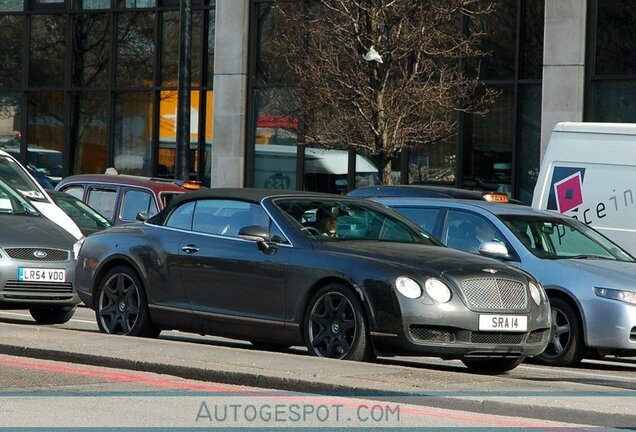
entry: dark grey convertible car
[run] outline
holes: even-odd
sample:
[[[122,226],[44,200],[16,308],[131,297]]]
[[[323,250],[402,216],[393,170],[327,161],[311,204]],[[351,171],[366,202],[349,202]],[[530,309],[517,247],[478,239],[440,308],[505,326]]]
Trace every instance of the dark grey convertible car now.
[[[532,276],[497,261],[446,248],[396,212],[369,201],[333,195],[248,189],[212,189],[178,196],[166,209],[142,224],[114,227],[87,237],[78,257],[76,283],[81,300],[94,309],[101,332],[155,337],[164,328],[250,340],[257,346],[279,349],[304,342],[311,353],[318,356],[366,361],[376,355],[412,354],[461,359],[470,369],[499,373],[516,367],[524,357],[540,354],[547,344],[550,324],[549,307],[544,290]]]
[[[35,320],[43,324],[57,324],[66,322],[72,317],[79,299],[73,288],[75,265],[74,249],[79,249],[80,243],[64,229],[42,215],[23,196],[0,179],[0,309],[28,309]]]

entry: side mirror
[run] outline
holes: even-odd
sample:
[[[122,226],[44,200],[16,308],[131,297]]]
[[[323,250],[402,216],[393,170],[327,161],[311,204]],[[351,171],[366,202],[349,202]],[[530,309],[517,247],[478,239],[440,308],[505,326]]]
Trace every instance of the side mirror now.
[[[495,258],[508,258],[509,254],[507,249],[504,243],[493,241],[487,242],[482,242],[479,247],[479,253],[482,255]]]
[[[271,235],[268,230],[263,227],[255,225],[243,227],[239,230],[238,235],[241,239],[258,242],[257,243],[259,250],[267,254],[271,254],[276,250],[273,248],[267,243],[271,240]]]
[[[143,222],[147,221],[149,218],[148,213],[144,211],[140,211],[142,212],[138,212],[136,216],[136,220]]]

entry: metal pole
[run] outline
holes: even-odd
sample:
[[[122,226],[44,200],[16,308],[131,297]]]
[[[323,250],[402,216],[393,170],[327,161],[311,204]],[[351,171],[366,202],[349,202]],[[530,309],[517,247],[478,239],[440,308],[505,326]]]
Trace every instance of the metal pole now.
[[[187,180],[190,174],[190,122],[191,78],[191,28],[192,24],[191,5],[191,0],[180,0],[180,44],[179,55],[178,88],[177,129],[175,175],[176,179]]]

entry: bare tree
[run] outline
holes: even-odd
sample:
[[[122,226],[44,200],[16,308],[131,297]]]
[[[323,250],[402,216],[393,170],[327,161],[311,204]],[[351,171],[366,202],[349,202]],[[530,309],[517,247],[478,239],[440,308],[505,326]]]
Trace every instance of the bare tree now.
[[[274,48],[292,72],[295,112],[289,114],[300,118],[305,141],[329,148],[353,148],[367,153],[382,172],[383,183],[392,184],[391,161],[404,149],[413,149],[447,139],[456,132],[457,111],[477,112],[493,100],[494,92],[488,89],[477,95],[479,59],[488,54],[480,49],[479,40],[483,35],[475,26],[471,32],[465,23],[481,15],[489,14],[493,9],[492,2],[481,0],[327,0],[292,3],[278,0],[275,7],[281,18],[275,31]]]

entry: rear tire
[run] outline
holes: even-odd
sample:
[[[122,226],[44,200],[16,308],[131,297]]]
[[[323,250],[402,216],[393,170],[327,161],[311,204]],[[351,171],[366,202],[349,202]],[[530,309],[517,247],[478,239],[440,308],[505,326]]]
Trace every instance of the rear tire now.
[[[28,310],[35,321],[41,324],[62,324],[68,322],[74,314],[76,310],[76,306],[68,307],[50,306],[52,307],[40,308],[32,308]]]
[[[101,280],[96,291],[95,309],[96,319],[101,333],[146,337],[153,338],[158,336],[160,331],[151,321],[147,300],[141,279],[135,271],[129,266],[120,265],[113,268],[107,272]]]
[[[550,340],[546,349],[543,353],[536,357],[536,361],[541,364],[555,366],[573,366],[579,363],[583,359],[585,350],[583,334],[578,312],[574,306],[569,302],[560,298],[556,297],[550,299],[552,324],[550,335]]]
[[[523,362],[524,358],[514,358],[510,359],[506,358],[491,358],[489,359],[462,359],[462,362],[472,371],[477,373],[494,374],[504,373],[514,369]]]

